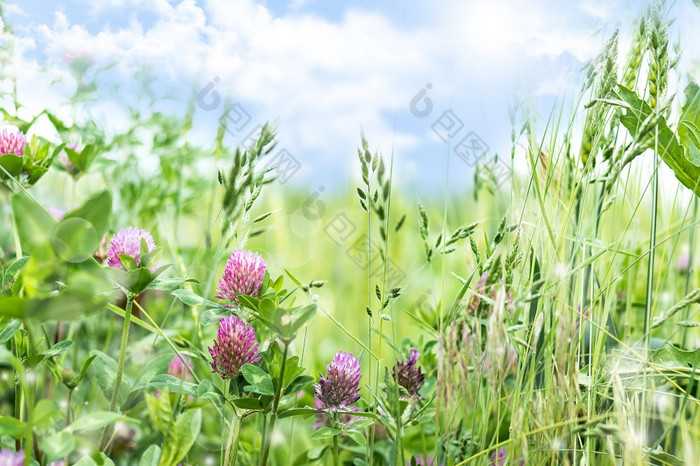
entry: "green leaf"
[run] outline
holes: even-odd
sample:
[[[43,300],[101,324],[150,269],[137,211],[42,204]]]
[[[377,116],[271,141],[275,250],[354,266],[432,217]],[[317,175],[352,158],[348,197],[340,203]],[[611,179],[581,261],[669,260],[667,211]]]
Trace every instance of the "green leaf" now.
[[[233,404],[238,407],[245,409],[249,409],[254,410],[262,409],[262,404],[260,400],[256,398],[238,398],[233,400]]]
[[[643,447],[644,452],[649,455],[649,457],[657,462],[651,464],[660,464],[666,466],[686,466],[687,463],[681,459],[673,455],[663,451],[663,450],[659,444],[656,449],[652,450],[647,447]]]
[[[13,417],[7,416],[0,416],[0,435],[8,435],[14,438],[20,438],[24,436],[27,430],[27,424]]]
[[[330,438],[340,435],[342,432],[341,430],[328,427],[322,427],[311,434],[309,438],[312,440],[318,440]]]
[[[77,382],[80,382],[85,376],[90,366],[93,361],[97,356],[93,354],[86,360],[82,367],[77,379]]]
[[[170,430],[173,423],[173,413],[169,395],[167,390],[157,396],[149,394],[145,394],[145,398],[148,412],[156,428],[165,434]]]
[[[9,317],[42,321],[54,320],[59,321],[71,321],[81,319],[88,313],[103,309],[106,302],[105,297],[79,291],[65,291],[60,294],[46,298],[0,297],[0,315]]]
[[[269,376],[274,380],[279,379],[283,358],[283,354],[279,344],[277,341],[272,341],[265,352],[261,354],[266,366]],[[298,357],[297,359],[294,361],[298,361]]]
[[[52,240],[54,249],[58,256],[65,261],[71,263],[77,263],[85,261],[91,258],[99,246],[100,237],[94,228],[88,221],[79,218],[63,219],[57,226],[54,232]]]
[[[80,207],[68,213],[64,216],[64,220],[75,218],[87,221],[94,229],[97,235],[100,240],[107,232],[111,216],[112,208],[112,196],[110,192],[105,190],[88,200]]]
[[[167,373],[169,365],[173,358],[172,353],[166,352],[161,352],[149,358],[147,363],[142,366],[135,380],[135,384],[132,390],[142,390],[146,388],[152,378],[157,375]]]
[[[360,432],[352,430],[351,431],[347,431],[345,432],[348,437],[356,443],[361,446],[365,446],[366,444],[366,439],[364,435]]]
[[[44,399],[37,403],[32,412],[32,419],[31,424],[34,429],[39,428],[45,428],[50,427],[50,423],[61,414],[53,401]]]
[[[272,299],[268,298],[263,298],[265,299],[260,300],[258,304],[258,309],[261,314],[269,320],[274,314],[277,309],[277,307],[275,303]]]
[[[258,311],[258,308],[260,300],[254,297],[246,295],[239,295],[237,298],[240,304],[245,307],[254,311]]]
[[[91,376],[97,383],[107,400],[111,399],[116,380],[117,362],[109,356],[97,350],[92,350],[90,354],[96,356],[88,371]],[[119,399],[122,400],[126,397],[128,388],[132,383],[124,373],[119,393]]]
[[[327,444],[322,446],[313,448],[300,454],[294,461],[293,466],[298,466],[307,465],[313,462],[320,460],[326,451],[329,447]]]
[[[7,172],[13,177],[17,177],[22,171],[23,163],[24,162],[23,157],[17,156],[13,154],[8,154],[0,156],[0,166],[4,167]],[[0,169],[0,178],[5,178],[8,176]]]
[[[260,368],[251,364],[246,364],[242,366],[241,371],[245,379],[250,385],[245,387],[245,391],[261,394],[261,395],[274,396],[274,389],[272,380],[268,374]]]
[[[201,429],[201,423],[202,417],[200,408],[184,412],[178,419],[167,434],[159,464],[161,466],[175,466],[186,456],[198,436]]]
[[[28,170],[29,174],[27,182],[30,186],[35,184],[42,176],[48,172],[48,168],[35,164],[31,164]]]
[[[684,350],[677,348],[670,343],[666,342],[663,347],[652,352],[651,360],[656,364],[668,368],[675,368],[686,369],[690,368],[696,370],[700,370],[700,348],[693,350]]]
[[[158,390],[167,390],[171,393],[182,393],[197,396],[197,385],[183,380],[169,374],[159,374],[152,378],[149,383],[150,386]]]
[[[49,460],[55,460],[60,459],[68,455],[75,450],[77,444],[76,437],[69,432],[63,431],[46,437],[41,440],[39,446],[42,452],[47,456]]]
[[[205,305],[217,307],[221,307],[218,304],[208,300],[188,290],[184,289],[178,289],[173,292],[173,295],[186,305],[192,306]]]
[[[72,432],[92,431],[100,429],[117,421],[119,421],[136,424],[140,424],[140,421],[118,413],[106,411],[99,411],[97,412],[92,412],[81,417],[74,421],[67,429]]]
[[[656,127],[658,131],[658,153],[662,160],[673,170],[676,177],[683,185],[692,190],[695,194],[700,196],[700,166],[694,164],[686,155],[684,148],[678,141],[675,134],[668,126],[664,118],[660,116]],[[619,84],[614,95],[630,106],[625,108],[627,112],[621,117],[620,121],[630,133],[637,143],[643,144],[647,149],[655,150],[657,143],[654,137],[647,137],[639,134],[641,128],[652,114],[652,109],[648,104],[639,98],[635,92]],[[684,115],[694,115],[696,111],[696,106],[700,106],[696,91],[692,96],[689,109],[684,111]]]
[[[156,445],[151,445],[141,457],[139,462],[139,466],[157,466],[161,455],[161,449]]]
[[[32,254],[45,252],[50,249],[50,237],[57,224],[57,223],[45,209],[33,199],[28,196],[24,191],[19,191],[12,196],[11,202],[18,231],[22,243],[23,249]]]
[[[289,330],[293,333],[295,333],[312,318],[315,314],[317,310],[317,304],[310,304],[302,307],[296,308],[292,311],[292,323],[289,327]]]
[[[22,298],[16,296],[8,297],[4,297],[0,296],[0,316],[21,319],[25,317],[24,313],[24,309],[26,300]]]
[[[135,295],[138,295],[145,291],[156,278],[160,274],[173,264],[168,264],[153,271],[145,267],[139,267],[129,271],[113,268],[108,268],[107,271],[113,280],[118,284],[131,292]],[[129,256],[120,255],[120,258],[125,258]],[[128,262],[130,267],[132,262]]]
[[[298,287],[302,287],[302,285],[300,281],[286,269],[284,269],[287,274],[290,278]]]
[[[287,386],[293,382],[298,377],[304,373],[305,369],[299,364],[300,360],[299,356],[288,357],[285,369],[284,380],[283,387]]]
[[[133,256],[126,254],[118,254],[119,259],[121,264],[127,272],[131,272],[138,268],[137,262]]]
[[[216,308],[208,309],[201,314],[200,319],[200,325],[204,326],[208,326],[212,323],[217,322],[222,318],[231,314],[230,310],[223,307],[218,307]]]
[[[681,121],[679,124],[679,130],[678,130],[682,145],[688,149],[688,157],[693,164],[700,167],[700,149],[700,129],[693,123],[686,121]],[[685,144],[683,144],[684,137],[680,135],[684,133],[687,140]]]
[[[287,386],[284,393],[285,395],[295,393],[301,391],[313,382],[314,378],[306,375],[302,375],[293,380],[293,382]]]
[[[351,423],[352,430],[359,431],[363,429],[367,428],[375,424],[376,421],[371,419],[361,419]]]
[[[700,127],[700,86],[692,80],[686,87],[684,91],[686,101],[681,110],[679,130],[679,134],[681,143],[684,146],[687,141],[688,134],[681,128],[685,123],[689,123],[696,127]]]
[[[21,326],[22,321],[18,319],[14,319],[7,323],[0,333],[0,344],[3,344],[12,339]]]
[[[81,151],[76,151],[68,147],[63,148],[72,164],[79,170],[82,172],[86,172],[98,154],[95,145],[89,144],[84,147]]]
[[[157,278],[149,287],[149,289],[159,290],[166,291],[172,291],[176,289],[181,285],[186,282],[199,283],[199,281],[195,279],[191,278]]]
[[[90,456],[86,456],[82,457],[79,461],[73,464],[73,466],[114,466],[113,461],[109,458],[102,452],[98,452],[98,453],[94,455],[97,459],[97,460]]]
[[[60,354],[68,349],[72,346],[74,342],[70,340],[64,340],[59,342],[52,347],[48,350],[42,353],[46,357],[52,357],[56,355]]]
[[[294,409],[289,409],[278,414],[278,418],[283,418],[297,416],[309,417],[323,411],[321,411],[311,408],[292,408]]]
[[[271,210],[270,212],[266,212],[266,213],[259,216],[250,223],[257,223],[262,221],[269,217],[273,213]]]
[[[30,259],[29,255],[16,260],[11,264],[8,267],[5,271],[3,275],[3,282],[6,282],[11,279],[14,279],[17,274],[22,271],[22,270]]]
[[[220,389],[209,380],[205,379],[200,382],[197,391],[197,396],[200,398],[209,399],[213,401],[219,407],[223,406],[225,398],[223,394]]]
[[[147,243],[144,237],[141,241],[139,257],[139,266],[149,269],[156,267],[161,258],[163,249],[158,247],[149,252]]]

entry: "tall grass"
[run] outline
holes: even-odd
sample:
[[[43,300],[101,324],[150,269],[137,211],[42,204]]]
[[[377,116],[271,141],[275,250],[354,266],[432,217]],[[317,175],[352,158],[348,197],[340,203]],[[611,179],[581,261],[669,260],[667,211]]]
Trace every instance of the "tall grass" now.
[[[512,179],[511,205],[505,216],[513,228],[498,248],[488,247],[486,256],[475,253],[464,274],[489,270],[482,281],[461,300],[460,313],[441,332],[445,368],[439,402],[447,406],[440,420],[446,433],[440,440],[440,459],[458,464],[476,464],[508,459],[509,464],[672,464],[698,461],[698,423],[697,351],[688,351],[688,342],[697,340],[697,326],[687,319],[697,319],[693,295],[687,295],[696,277],[675,266],[681,242],[686,241],[691,252],[695,247],[693,232],[697,225],[687,190],[673,181],[661,161],[658,125],[646,125],[653,151],[633,140],[619,119],[630,109],[621,111],[612,91],[620,81],[649,101],[649,106],[667,119],[673,102],[679,104],[680,96],[667,96],[667,79],[677,60],[668,38],[668,23],[660,6],[643,17],[627,61],[618,64],[617,34],[606,43],[598,59],[594,61],[570,121],[563,121],[554,111],[541,135],[527,130],[536,126],[534,121],[523,121],[527,133],[522,149],[529,163],[523,176]],[[514,266],[501,259],[523,250],[523,262]],[[681,309],[686,310],[684,323],[670,318]],[[498,234],[482,243],[481,248],[500,239]],[[510,273],[515,278],[512,285],[502,278]]]

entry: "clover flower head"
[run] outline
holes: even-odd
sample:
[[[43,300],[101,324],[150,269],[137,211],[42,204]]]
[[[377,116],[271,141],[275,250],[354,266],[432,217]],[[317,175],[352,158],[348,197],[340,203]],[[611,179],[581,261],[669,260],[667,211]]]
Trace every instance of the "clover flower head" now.
[[[223,275],[219,282],[219,289],[216,296],[218,298],[238,303],[237,297],[242,294],[254,296],[257,296],[262,284],[266,269],[266,264],[263,258],[259,254],[241,249],[235,249],[227,261]]]
[[[64,149],[59,155],[59,161],[65,168],[68,172],[72,173],[76,173],[78,170],[72,162],[69,157],[66,151]],[[84,149],[76,144],[70,143],[65,146],[69,149],[76,152],[80,152]]]
[[[17,452],[7,449],[2,449],[0,452],[0,466],[22,466],[24,463],[25,455],[24,451],[17,451]]]
[[[683,275],[687,275],[690,269],[690,256],[687,252],[680,255],[677,262],[676,269],[679,274]]]
[[[230,379],[236,377],[244,364],[252,364],[260,360],[259,347],[255,340],[256,334],[253,327],[245,323],[238,316],[227,316],[220,320],[217,338],[214,343],[214,347],[208,347],[213,360],[211,364],[213,371],[219,373],[223,379]]]
[[[410,397],[415,399],[419,397],[419,391],[424,382],[425,375],[417,364],[417,361],[420,355],[419,351],[412,347],[409,351],[409,358],[405,361],[398,361],[392,371],[392,375],[399,385],[406,389]]]
[[[191,358],[187,356],[183,356],[182,359],[176,355],[169,364],[167,373],[173,376],[183,380],[188,380],[192,377],[188,368],[193,366]]]
[[[122,229],[112,237],[108,250],[108,265],[111,267],[124,269],[119,256],[121,254],[128,255],[135,259],[137,265],[140,265],[140,247],[142,238],[146,240],[149,252],[153,251],[156,247],[152,237],[150,233],[142,229],[135,227],[130,227]]]
[[[348,406],[353,404],[360,398],[359,387],[359,382],[361,378],[359,360],[352,355],[341,351],[336,354],[332,361],[327,367],[327,375],[325,378],[321,373],[319,383],[313,385],[318,405],[323,409],[346,410],[354,410]]]
[[[4,128],[0,133],[0,155],[12,154],[20,157],[23,155],[26,142],[26,136],[20,130],[11,128]]]

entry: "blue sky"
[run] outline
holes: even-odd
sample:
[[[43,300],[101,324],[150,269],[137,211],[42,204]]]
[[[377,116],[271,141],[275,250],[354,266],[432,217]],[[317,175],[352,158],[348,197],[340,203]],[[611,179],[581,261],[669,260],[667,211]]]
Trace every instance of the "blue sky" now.
[[[546,119],[551,106],[578,91],[582,65],[597,54],[606,37],[616,28],[621,28],[620,53],[625,55],[634,21],[643,8],[642,2],[616,0],[600,1],[499,0],[491,1],[388,1],[328,2],[309,0],[254,2],[246,0],[166,1],[107,0],[101,1],[68,0],[51,2],[11,1],[6,4],[7,16],[19,39],[17,63],[23,74],[19,92],[37,111],[46,104],[59,113],[66,110],[65,98],[71,90],[66,57],[88,56],[97,68],[116,64],[98,78],[108,85],[121,84],[121,91],[91,108],[89,116],[107,127],[118,128],[124,124],[125,102],[139,107],[133,77],[146,66],[152,71],[155,91],[175,96],[163,106],[169,111],[182,112],[194,88],[200,89],[211,83],[221,95],[230,95],[250,117],[250,123],[228,141],[233,146],[258,123],[269,119],[278,123],[280,145],[301,165],[288,182],[313,188],[343,186],[357,178],[356,149],[362,129],[373,147],[395,158],[395,177],[399,184],[419,191],[441,190],[446,180],[455,188],[471,184],[472,168],[453,152],[462,140],[469,142],[477,135],[487,155],[510,153],[509,103],[515,95]],[[674,26],[684,45],[683,70],[692,72],[696,68],[700,39],[700,11],[691,0],[678,0],[670,4],[671,16],[679,18]],[[207,145],[212,142],[221,106],[212,110],[198,109],[192,141]],[[427,84],[434,112],[419,118],[410,111],[410,102]],[[445,128],[437,119],[449,110],[460,130],[447,145],[432,128]]]

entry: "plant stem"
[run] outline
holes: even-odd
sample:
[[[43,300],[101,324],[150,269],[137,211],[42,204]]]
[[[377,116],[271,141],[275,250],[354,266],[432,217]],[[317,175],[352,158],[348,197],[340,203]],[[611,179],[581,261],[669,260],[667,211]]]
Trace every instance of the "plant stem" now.
[[[269,425],[264,443],[264,449],[261,462],[261,466],[266,466],[270,451],[271,439],[277,415],[281,392],[282,386],[284,382],[284,375],[288,351],[289,343],[285,342],[284,345],[283,356],[279,379],[275,391],[274,402]]]
[[[652,304],[654,263],[656,242],[658,195],[659,183],[658,176],[658,125],[655,131],[655,148],[653,156],[652,193],[652,213],[649,243],[649,253],[647,275],[646,294],[643,333],[643,356],[646,361],[649,357],[649,349],[651,333]],[[644,430],[646,427],[645,417],[646,413],[647,387],[648,378],[645,376],[643,382],[643,388],[641,396],[641,416],[640,429]]]
[[[332,449],[333,453],[334,466],[338,466],[339,464],[339,453],[338,436],[334,435],[332,438],[333,445]]]
[[[241,418],[238,414],[234,405],[233,410],[233,415],[229,432],[229,436],[226,449],[224,464],[230,465],[234,465],[236,461],[237,452],[239,441]],[[231,385],[235,396],[238,397],[238,392],[235,380],[231,380]]]
[[[119,357],[117,367],[117,372],[115,382],[115,386],[110,405],[110,412],[115,412],[118,399],[119,391],[125,363],[126,351],[128,340],[129,330],[134,296],[130,291],[125,291],[126,295],[126,306],[121,340]],[[99,449],[104,452],[108,445],[110,426],[106,426],[103,431],[100,442]]]
[[[397,410],[395,414],[394,413],[396,425],[395,451],[394,462],[395,466],[402,466],[406,464],[404,459],[403,444],[403,427],[401,418],[398,388],[398,385],[395,390],[396,391],[392,390],[392,395],[396,396],[396,400]]]
[[[652,307],[654,260],[655,256],[656,240],[657,218],[658,214],[657,210],[659,185],[658,180],[658,152],[654,151],[654,169],[652,177],[652,214],[649,243],[649,254],[647,276],[646,298],[643,330],[644,340],[644,350],[648,352],[648,346],[650,334],[650,326]],[[656,143],[658,146],[658,126],[656,132]]]
[[[693,263],[695,258],[694,255],[694,238],[695,227],[690,229],[688,241],[689,256],[688,259],[688,268],[686,272],[686,278],[684,296],[688,296],[691,281],[694,270]],[[698,216],[698,196],[694,196],[693,205],[693,214],[692,225],[696,223]],[[686,348],[688,328],[683,326],[681,339],[682,347]],[[689,319],[690,306],[684,311],[683,318],[685,320]]]
[[[232,418],[229,436],[226,448],[226,452],[225,457],[224,464],[229,465],[234,465],[236,460],[241,420],[237,413],[234,410],[234,414]]]
[[[70,389],[68,395],[67,399],[66,416],[66,427],[70,426],[71,420],[71,401],[73,390],[74,389]]]
[[[71,402],[72,394],[74,390],[70,389],[68,395],[67,399],[66,416],[66,427],[69,427],[71,422]],[[64,459],[64,464],[69,464],[68,461],[69,456],[67,454]]]
[[[404,455],[403,452],[402,431],[401,433],[402,427],[398,425],[395,444],[396,451],[395,452],[395,466],[402,466],[406,463],[403,459]]]
[[[21,407],[22,401],[22,389],[19,374],[15,369],[14,380],[14,416],[16,420],[22,421]],[[18,352],[15,338],[12,338],[11,342],[12,352],[14,357],[19,361]],[[15,439],[15,447],[16,451],[21,450],[22,446],[21,439]]]
[[[170,339],[162,330],[160,326],[156,323],[142,306],[137,302],[133,303],[135,304],[141,313],[149,322],[155,331],[157,335],[161,336],[171,348],[198,384],[201,380],[194,371],[190,365]]]

